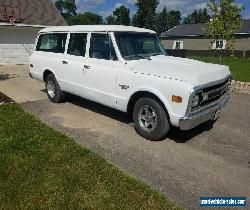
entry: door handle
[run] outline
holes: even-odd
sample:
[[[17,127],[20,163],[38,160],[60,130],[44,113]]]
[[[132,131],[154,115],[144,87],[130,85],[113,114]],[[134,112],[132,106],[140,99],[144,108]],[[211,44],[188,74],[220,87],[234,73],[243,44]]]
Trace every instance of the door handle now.
[[[90,69],[91,67],[92,66],[84,65],[85,70],[86,69]]]
[[[63,64],[68,64],[68,62],[66,61],[62,61]]]

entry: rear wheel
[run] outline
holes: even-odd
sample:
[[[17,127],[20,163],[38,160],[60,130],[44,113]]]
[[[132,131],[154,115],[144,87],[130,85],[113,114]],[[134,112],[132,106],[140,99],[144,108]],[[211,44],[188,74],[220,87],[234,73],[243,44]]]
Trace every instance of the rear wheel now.
[[[135,130],[143,137],[149,140],[155,141],[162,140],[167,134],[170,129],[170,125],[167,113],[166,112],[160,102],[159,101],[152,98],[141,98],[136,102],[133,113],[133,118],[135,126]]]
[[[54,75],[52,74],[51,74],[46,77],[46,89],[48,97],[49,98],[51,102],[56,103],[60,103],[64,101],[65,99],[65,94],[61,89]]]

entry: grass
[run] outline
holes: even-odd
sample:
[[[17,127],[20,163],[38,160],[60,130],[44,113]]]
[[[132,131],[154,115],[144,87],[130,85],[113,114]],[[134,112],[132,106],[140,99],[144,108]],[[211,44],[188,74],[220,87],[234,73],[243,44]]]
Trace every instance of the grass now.
[[[239,81],[246,82],[250,82],[250,59],[243,59],[227,57],[222,58],[222,59],[221,63],[219,57],[198,57],[192,56],[190,58],[206,62],[210,63],[221,64],[222,64],[230,67],[230,71],[232,72],[234,79]]]
[[[174,204],[166,199],[163,195],[132,177],[126,174],[97,155],[77,144],[71,139],[47,126],[29,114],[24,112],[20,106],[15,104],[9,104],[0,106],[0,209],[103,209],[107,210],[116,209],[181,209]]]

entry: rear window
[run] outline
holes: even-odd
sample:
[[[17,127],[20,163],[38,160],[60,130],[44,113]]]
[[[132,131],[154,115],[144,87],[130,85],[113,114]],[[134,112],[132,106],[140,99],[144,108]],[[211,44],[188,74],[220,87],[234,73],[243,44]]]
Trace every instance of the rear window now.
[[[50,52],[57,53],[64,53],[65,49],[65,46],[67,38],[67,33],[56,33],[52,34],[43,34],[39,37],[36,49],[38,51]]]

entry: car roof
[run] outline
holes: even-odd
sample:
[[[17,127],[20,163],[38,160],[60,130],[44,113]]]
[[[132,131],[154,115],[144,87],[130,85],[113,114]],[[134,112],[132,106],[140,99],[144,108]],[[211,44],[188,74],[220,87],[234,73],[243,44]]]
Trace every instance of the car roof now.
[[[157,32],[147,29],[130,26],[116,25],[76,25],[74,26],[62,26],[48,27],[44,29],[41,30],[40,33],[59,32],[134,32],[155,33]]]

